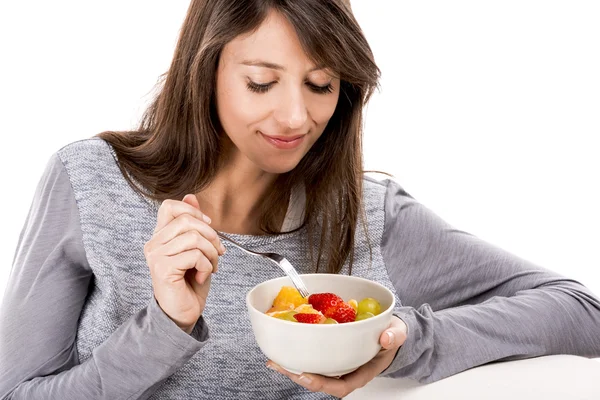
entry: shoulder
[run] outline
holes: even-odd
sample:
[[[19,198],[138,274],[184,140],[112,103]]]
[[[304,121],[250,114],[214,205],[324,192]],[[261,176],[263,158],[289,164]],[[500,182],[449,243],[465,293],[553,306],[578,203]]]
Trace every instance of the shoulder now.
[[[98,138],[91,138],[69,143],[55,153],[62,163],[76,191],[87,188],[91,185],[114,184],[124,179],[118,164],[116,156],[112,147],[105,140]]]
[[[419,212],[420,204],[405,190],[403,186],[394,179],[387,176],[383,179],[377,179],[370,176],[365,176],[363,180],[363,196],[364,208],[368,216],[375,216],[384,222],[383,231],[389,231],[392,225],[398,224],[402,219]]]
[[[410,202],[414,200],[410,194],[395,180],[392,178],[387,177],[384,179],[378,179],[372,176],[363,175],[363,189],[366,196],[377,193],[381,197],[383,201],[406,201]]]
[[[94,137],[73,142],[66,145],[57,151],[57,155],[65,164],[70,161],[73,162],[88,159],[88,160],[106,158],[114,159],[114,152],[111,146],[107,142],[100,138]]]
[[[42,178],[46,180],[52,179],[66,175],[68,176],[78,163],[85,162],[91,162],[97,165],[97,161],[102,158],[114,160],[112,147],[106,142],[99,138],[91,138],[69,143],[58,150],[52,153],[47,162]]]
[[[113,148],[105,140],[98,138],[90,138],[70,143],[57,151],[57,155],[64,165],[69,175],[83,175],[90,174],[94,176],[103,175],[109,175],[117,173],[121,174],[118,165],[116,155]]]
[[[387,188],[387,182],[384,180],[379,180],[371,176],[363,175],[363,197],[372,197],[378,195],[379,197],[384,196]]]

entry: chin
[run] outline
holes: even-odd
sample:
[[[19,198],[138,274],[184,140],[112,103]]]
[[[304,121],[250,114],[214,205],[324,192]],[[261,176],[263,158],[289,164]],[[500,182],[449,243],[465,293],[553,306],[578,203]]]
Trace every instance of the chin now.
[[[300,162],[290,162],[288,159],[284,162],[263,163],[259,164],[261,170],[262,170],[268,173],[275,174],[283,174],[289,172],[295,168]]]

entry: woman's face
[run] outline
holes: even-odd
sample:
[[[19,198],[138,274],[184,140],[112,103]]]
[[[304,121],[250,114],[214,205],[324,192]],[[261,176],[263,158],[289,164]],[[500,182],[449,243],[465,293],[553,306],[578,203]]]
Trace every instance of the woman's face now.
[[[229,159],[235,163],[251,163],[263,171],[278,174],[290,171],[296,166],[323,132],[336,107],[339,95],[340,82],[333,72],[314,65],[304,52],[292,25],[282,16],[272,11],[269,16],[257,30],[250,34],[239,36],[226,45],[221,53],[217,74],[216,97],[218,115],[223,129],[235,146]]]

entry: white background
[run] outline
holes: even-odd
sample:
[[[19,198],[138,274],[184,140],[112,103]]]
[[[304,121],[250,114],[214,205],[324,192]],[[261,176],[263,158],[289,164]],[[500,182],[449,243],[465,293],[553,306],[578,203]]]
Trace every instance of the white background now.
[[[578,280],[600,295],[599,206],[600,165],[597,142],[600,132],[600,4],[596,1],[429,1],[353,0],[353,7],[383,72],[382,89],[368,107],[365,142],[366,168],[391,172],[412,195],[461,230],[466,230],[527,259]],[[167,68],[188,1],[108,0],[100,2],[48,1],[0,2],[0,74],[1,180],[0,293],[7,282],[17,241],[39,179],[51,154],[67,143],[105,131],[134,128],[156,80]]]

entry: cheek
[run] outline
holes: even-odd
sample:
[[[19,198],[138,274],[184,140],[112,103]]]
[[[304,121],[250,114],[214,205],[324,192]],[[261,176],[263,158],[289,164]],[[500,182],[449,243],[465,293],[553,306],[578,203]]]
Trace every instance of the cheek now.
[[[312,118],[317,125],[318,126],[323,129],[329,120],[332,116],[336,108],[338,100],[338,96],[331,95],[324,99],[318,99],[312,102],[309,107],[309,111]]]
[[[218,115],[221,123],[226,132],[234,135],[244,133],[244,129],[258,121],[262,118],[266,111],[263,102],[257,102],[250,92],[242,85],[230,85],[224,84],[217,88],[217,99]]]

